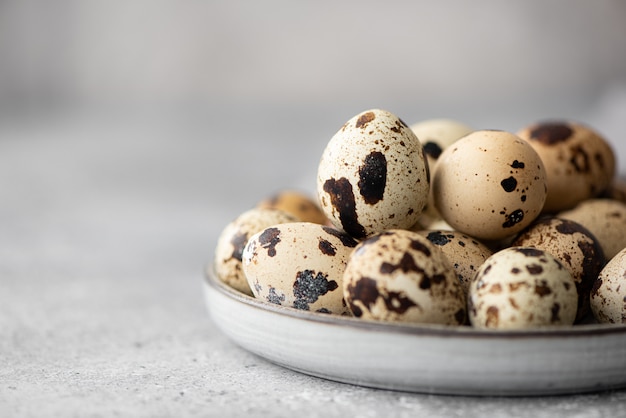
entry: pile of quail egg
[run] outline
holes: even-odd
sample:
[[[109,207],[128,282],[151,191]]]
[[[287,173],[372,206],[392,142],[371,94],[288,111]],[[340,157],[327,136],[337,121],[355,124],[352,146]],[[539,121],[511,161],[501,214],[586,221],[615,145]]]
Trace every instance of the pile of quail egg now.
[[[616,160],[609,143],[593,128],[569,121],[553,121],[531,124],[515,134],[498,130],[475,130],[457,121],[442,119],[423,121],[410,126],[388,111],[372,108],[349,119],[329,141],[319,161],[316,196],[286,190],[261,202],[232,221],[219,236],[214,261],[217,278],[241,292],[273,304],[325,314],[348,315],[367,320],[440,324],[495,329],[522,329],[590,323],[626,323],[626,183],[616,178]]]

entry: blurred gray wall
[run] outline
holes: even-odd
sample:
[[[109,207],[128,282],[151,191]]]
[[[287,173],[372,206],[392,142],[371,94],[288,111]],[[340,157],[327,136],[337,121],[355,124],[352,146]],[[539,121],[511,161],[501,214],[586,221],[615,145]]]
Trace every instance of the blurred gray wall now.
[[[558,98],[565,103],[587,102],[626,82],[626,2],[618,0],[476,1],[298,1],[100,0],[51,1],[23,0],[1,0],[0,5],[0,101],[4,109],[51,107],[62,105],[154,105],[242,103],[312,104],[417,102],[445,108],[495,100],[514,106]]]

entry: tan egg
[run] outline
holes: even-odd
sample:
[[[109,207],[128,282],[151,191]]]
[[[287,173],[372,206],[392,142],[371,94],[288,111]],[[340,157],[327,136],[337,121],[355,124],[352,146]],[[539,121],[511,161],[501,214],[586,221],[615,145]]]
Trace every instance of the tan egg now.
[[[540,327],[573,325],[576,316],[578,297],[574,279],[567,269],[551,254],[539,249],[530,247],[510,247],[494,254],[482,265],[470,287],[468,305],[470,323],[477,328],[506,329],[528,329]]]
[[[318,200],[325,214],[336,227],[359,239],[392,228],[409,228],[416,223],[428,200],[429,186],[429,171],[421,143],[404,122],[389,112],[377,108],[360,113],[351,119],[331,138],[324,151],[319,164],[317,176],[317,186]]]
[[[596,320],[601,323],[607,323],[626,324],[626,247],[611,259],[603,269],[594,283],[590,299],[591,309]]]
[[[582,225],[590,231],[596,238],[600,244],[607,260],[611,259],[626,246],[626,204],[616,200],[608,199],[590,199],[580,203],[573,209],[559,213],[558,217],[572,220]]]
[[[354,316],[364,319],[386,321],[456,325],[463,325],[466,321],[466,304],[465,295],[452,266],[440,249],[418,233],[405,230],[390,230],[370,237],[360,243],[350,257],[344,275],[344,297]]]
[[[445,119],[432,119],[426,120],[410,125],[411,130],[414,132],[422,144],[429,166],[430,171],[433,172],[437,160],[442,152],[453,143],[460,138],[472,132],[474,130],[463,123],[450,119]],[[419,220],[421,227],[425,229],[438,229],[435,223],[440,222],[442,219],[434,204],[433,192],[432,187],[429,194],[429,200]]]
[[[591,232],[578,223],[570,220],[553,217],[544,217],[536,221],[527,228],[512,242],[512,246],[533,247],[547,252],[557,258],[572,275],[576,285],[579,297],[577,315],[577,321],[582,320],[589,312],[589,295],[594,282],[606,262],[604,254],[597,239],[593,236]]]
[[[527,226],[540,214],[547,195],[545,173],[542,162],[538,155],[527,142],[510,133],[502,131],[483,130],[471,133],[458,140],[442,153],[435,168],[432,185],[435,204],[437,209],[445,221],[456,230],[482,240],[500,240],[515,234]]]
[[[264,208],[273,208],[282,210],[293,215],[301,221],[306,222],[318,223],[323,225],[328,223],[328,219],[315,201],[305,193],[292,190],[285,190],[275,194],[270,197],[259,202],[257,207]]]
[[[342,286],[343,274],[349,256],[358,242],[346,234],[331,227],[305,222],[299,222],[272,226],[252,236],[244,249],[242,257],[244,271],[250,287],[255,297],[271,303],[303,310],[323,313],[344,314],[350,313],[343,300]]]
[[[423,230],[417,232],[421,235],[427,238],[430,242],[439,247],[444,254],[452,264],[457,274],[457,276],[465,292],[468,292],[469,286],[478,270],[485,260],[493,254],[491,250],[474,238],[455,231],[439,230]]]
[[[605,192],[613,180],[615,173],[615,156],[608,142],[597,131],[578,123],[563,121],[549,121],[531,125],[518,132],[519,136],[530,144],[540,156],[546,169],[548,193],[543,212],[553,213],[572,208],[584,200],[596,197]]]
[[[242,253],[245,246],[251,236],[271,225],[299,221],[295,217],[281,210],[271,209],[253,208],[241,214],[227,225],[222,231],[217,242],[214,259],[214,265],[217,277],[224,283],[246,294],[253,295],[242,268]]]

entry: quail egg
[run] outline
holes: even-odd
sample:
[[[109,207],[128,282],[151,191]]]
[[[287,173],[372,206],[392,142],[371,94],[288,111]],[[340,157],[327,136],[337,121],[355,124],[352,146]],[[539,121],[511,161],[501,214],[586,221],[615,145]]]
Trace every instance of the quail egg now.
[[[350,256],[344,274],[343,290],[345,299],[354,316],[365,319],[385,321],[463,325],[466,321],[466,299],[461,285],[452,266],[440,249],[418,233],[406,230],[389,230],[369,237],[361,242]]]
[[[432,187],[435,205],[442,217],[453,229],[482,240],[500,240],[515,234],[530,224],[541,212],[547,193],[545,171],[540,157],[527,142],[508,132],[491,130],[474,131],[458,140],[441,154],[434,170]]]
[[[343,276],[348,257],[357,244],[355,240],[343,232],[331,227],[308,222],[298,222],[271,226],[252,236],[245,247],[242,256],[243,269],[251,289],[255,297],[271,303],[303,310],[341,315],[349,313],[343,298],[342,288]]]
[[[387,229],[397,228],[408,229],[416,223],[428,200],[429,188],[429,169],[421,144],[415,135],[403,121],[389,111],[373,109],[360,113],[351,119],[331,138],[324,151],[318,167],[317,182],[318,199],[323,210],[335,227],[344,231],[359,240]]]
[[[570,272],[551,254],[537,248],[529,247],[510,247],[494,254],[482,265],[470,287],[468,305],[470,323],[477,328],[504,329],[526,329],[547,326],[573,325],[576,316],[578,297],[575,282]]]
[[[572,208],[584,200],[597,197],[609,187],[614,178],[616,162],[614,153],[605,138],[589,127],[579,123],[564,121],[547,121],[531,125],[519,131],[518,135],[530,144],[540,156],[545,166],[548,188],[548,193],[543,211],[553,213]]]

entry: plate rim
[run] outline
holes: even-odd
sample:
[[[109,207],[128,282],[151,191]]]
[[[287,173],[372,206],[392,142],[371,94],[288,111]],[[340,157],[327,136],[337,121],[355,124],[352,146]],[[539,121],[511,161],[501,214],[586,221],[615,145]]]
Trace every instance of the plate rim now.
[[[571,326],[549,326],[530,329],[508,330],[477,329],[470,326],[457,326],[434,324],[401,323],[369,320],[352,317],[300,310],[290,307],[270,303],[245,294],[229,286],[218,279],[214,264],[205,265],[204,274],[204,282],[215,290],[230,298],[254,308],[300,320],[340,326],[344,326],[376,332],[388,332],[426,336],[461,338],[502,339],[521,339],[584,338],[592,336],[620,334],[626,335],[626,324],[579,324]]]

